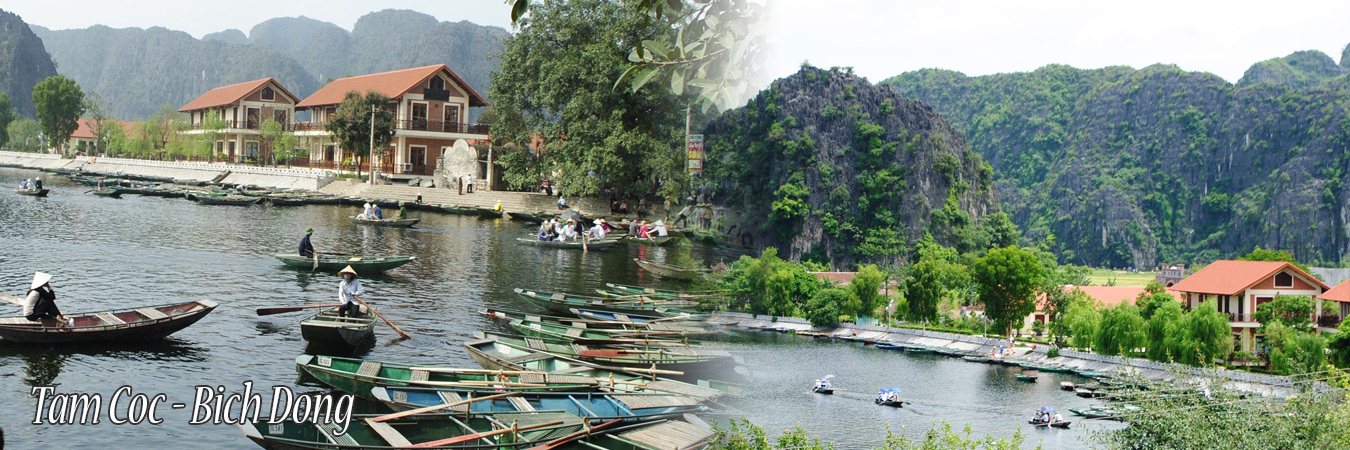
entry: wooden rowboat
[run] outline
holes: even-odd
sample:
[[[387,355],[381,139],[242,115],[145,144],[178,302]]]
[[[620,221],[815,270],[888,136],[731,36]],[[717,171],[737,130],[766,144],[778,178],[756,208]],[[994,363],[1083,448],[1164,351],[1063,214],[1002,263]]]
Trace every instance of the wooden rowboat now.
[[[213,205],[222,205],[245,206],[254,204],[258,202],[261,198],[239,195],[225,195],[221,196],[201,195],[197,195],[192,198],[200,204]]]
[[[301,321],[302,337],[308,341],[318,343],[350,346],[355,347],[365,343],[373,342],[375,338],[373,329],[377,318],[372,314],[364,314],[359,317],[341,317],[335,309],[329,309]]]
[[[1030,420],[1027,422],[1035,427],[1049,427],[1068,429],[1073,421],[1065,421],[1043,422],[1039,422],[1032,420]]]
[[[362,257],[347,255],[320,255],[317,270],[322,270],[326,272],[337,272],[349,265],[360,274],[368,272],[379,272],[389,270],[416,260],[414,256]],[[314,269],[314,259],[296,254],[276,254],[274,256],[288,266],[307,270]]]
[[[123,192],[120,188],[108,188],[106,187],[102,189],[97,189],[90,191],[93,195],[112,198],[119,198]]]
[[[573,392],[522,392],[503,397],[490,393],[441,388],[395,387],[381,387],[372,388],[372,394],[375,399],[397,411],[402,411],[463,402],[467,399],[483,398],[479,401],[456,407],[439,409],[444,413],[496,414],[500,413],[542,411],[559,411],[579,416],[591,421],[623,420],[629,422],[682,415],[707,410],[697,400],[684,396],[668,394],[633,393]],[[499,396],[486,400],[485,396]]]
[[[668,236],[662,237],[657,237],[643,238],[630,236],[627,240],[632,243],[654,246],[663,246],[671,242],[673,238]]]
[[[607,248],[619,242],[621,238],[611,238],[608,236],[603,239],[589,241],[583,246],[582,240],[560,241],[543,241],[533,238],[517,238],[518,242],[538,247],[551,248],[588,250],[597,250]]]
[[[30,321],[23,317],[0,318],[0,337],[9,342],[50,344],[61,343],[82,343],[153,339],[162,338],[193,324],[217,307],[217,303],[207,300],[111,311],[70,314],[66,316],[74,321],[68,327],[51,318],[44,318],[39,321]]]
[[[701,306],[694,302],[666,300],[660,301],[642,299],[613,299],[598,297],[589,297],[541,291],[534,291],[515,288],[514,292],[523,299],[533,304],[552,311],[563,313],[569,312],[571,308],[579,308],[616,313],[648,316],[659,315],[675,315],[685,313],[674,308],[697,308]]]
[[[812,392],[814,393],[826,395],[832,395],[834,392],[834,388],[826,386],[828,387],[813,387]]]
[[[420,218],[397,219],[392,218],[386,219],[364,219],[353,216],[349,217],[357,224],[393,227],[410,227],[416,223],[420,222]]]
[[[1019,374],[1015,374],[1015,378],[1019,381],[1030,382],[1037,382],[1038,376],[1033,375]]]
[[[539,224],[546,220],[546,214],[542,212],[529,213],[523,212],[507,212],[509,219],[535,224]]]
[[[48,193],[50,189],[15,189],[14,192],[20,195],[23,195],[39,197],[45,197]]]
[[[599,380],[592,377],[566,374],[554,374],[535,372],[506,372],[478,369],[458,368],[424,367],[405,364],[331,356],[307,355],[296,357],[297,367],[324,383],[337,389],[370,399],[370,389],[377,386],[449,387],[478,391],[584,391],[600,389]]]
[[[313,449],[317,450],[352,449],[441,448],[489,450],[539,448],[554,448],[587,436],[587,421],[579,416],[557,412],[527,412],[470,416],[441,414],[415,414],[404,417],[374,414],[353,414],[348,425],[331,421],[320,421],[316,423],[297,423],[290,420],[271,425],[265,420],[237,425],[250,440],[267,449]],[[602,424],[588,429],[614,428],[612,424]],[[605,430],[594,433],[603,437]]]
[[[642,269],[662,277],[683,280],[692,280],[704,276],[709,272],[705,269],[698,269],[681,267],[638,258],[633,259]]]

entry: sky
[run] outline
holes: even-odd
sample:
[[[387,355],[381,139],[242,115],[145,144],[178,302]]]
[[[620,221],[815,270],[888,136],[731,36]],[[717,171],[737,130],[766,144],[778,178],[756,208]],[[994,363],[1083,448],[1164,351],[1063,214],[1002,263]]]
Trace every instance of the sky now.
[[[764,0],[773,8],[769,78],[789,76],[805,61],[820,67],[849,66],[874,82],[903,72],[927,68],[953,69],[971,76],[1032,70],[1053,63],[1089,68],[1123,65],[1140,68],[1157,63],[1174,64],[1185,70],[1211,72],[1235,83],[1252,63],[1313,48],[1340,60],[1341,51],[1350,41],[1350,1],[1288,0],[1278,2],[1158,0],[1111,1],[1015,0]],[[232,0],[205,7],[201,2],[178,0],[139,0],[134,2],[55,0],[21,0],[0,6],[23,17],[26,22],[54,29],[82,28],[101,23],[115,28],[163,26],[198,36],[234,27],[246,33],[256,24],[272,17],[305,16],[330,22],[350,30],[360,16],[385,8],[413,9],[446,21],[462,20],[509,29],[509,7],[503,0],[371,1],[343,0]]]

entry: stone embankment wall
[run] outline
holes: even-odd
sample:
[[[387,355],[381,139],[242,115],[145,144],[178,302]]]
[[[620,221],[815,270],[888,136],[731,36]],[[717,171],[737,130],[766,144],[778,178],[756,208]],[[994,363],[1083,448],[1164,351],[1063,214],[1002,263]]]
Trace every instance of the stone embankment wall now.
[[[1007,357],[1008,361],[1051,364],[1070,367],[1079,372],[1118,373],[1135,373],[1147,379],[1168,380],[1177,378],[1178,374],[1225,381],[1228,387],[1243,391],[1278,397],[1288,397],[1296,392],[1292,380],[1288,377],[1237,371],[1208,369],[1168,363],[1161,363],[1138,358],[1129,358],[1061,349],[1058,357],[1049,358],[1046,354],[1050,346],[1037,345],[1033,348],[1017,347],[1014,356]],[[832,337],[858,339],[880,343],[907,344],[949,349],[971,354],[989,355],[1008,345],[1007,340],[914,329],[838,323],[837,327],[815,328],[805,319],[753,315],[742,313],[717,312],[714,316],[722,321],[733,322],[735,327],[743,329],[799,333],[804,332],[817,333]]]
[[[215,182],[227,185],[240,185],[270,188],[316,190],[333,180],[334,176],[331,172],[302,168],[289,169],[214,163],[179,161],[157,161],[133,159],[93,157],[62,158],[56,155],[18,152],[0,151],[0,165],[16,166],[35,169],[60,169],[75,170],[83,167],[84,172],[94,175],[115,176],[119,174],[169,178],[185,182]]]

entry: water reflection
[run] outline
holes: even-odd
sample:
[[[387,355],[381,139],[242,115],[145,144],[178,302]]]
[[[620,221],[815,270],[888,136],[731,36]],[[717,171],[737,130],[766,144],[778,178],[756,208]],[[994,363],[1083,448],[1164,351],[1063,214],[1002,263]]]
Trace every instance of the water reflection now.
[[[62,372],[68,361],[77,360],[84,362],[106,359],[120,361],[124,363],[153,363],[157,362],[186,363],[202,362],[208,359],[208,351],[194,343],[171,339],[140,341],[47,346],[0,342],[0,363],[7,365],[16,358],[23,361],[24,383],[29,386],[53,385]]]

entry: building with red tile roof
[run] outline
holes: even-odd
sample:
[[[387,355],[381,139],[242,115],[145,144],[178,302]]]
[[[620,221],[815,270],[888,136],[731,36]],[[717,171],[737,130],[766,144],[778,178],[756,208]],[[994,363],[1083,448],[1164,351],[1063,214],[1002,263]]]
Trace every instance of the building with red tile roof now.
[[[268,120],[278,121],[289,131],[292,127],[298,98],[271,77],[214,88],[210,90],[178,109],[178,111],[188,114],[191,127],[185,134],[200,134],[207,131],[202,128],[208,115],[217,115],[225,121],[225,127],[219,130],[214,147],[217,156],[230,162],[257,162],[272,163],[273,152],[262,138],[261,125]]]
[[[80,118],[78,121],[78,127],[72,134],[65,148],[88,153],[97,146],[96,124],[94,120],[89,118]],[[105,121],[105,126],[120,126],[124,135],[129,135],[133,134],[134,123],[125,121],[109,119]]]
[[[1145,287],[1129,286],[1082,286],[1066,285],[1061,287],[1065,292],[1080,291],[1097,303],[1102,308],[1112,308],[1122,303],[1133,303],[1142,294],[1146,292]],[[1038,297],[1036,310],[1025,319],[1023,330],[1029,330],[1036,321],[1048,324],[1049,320],[1044,294],[1040,294]],[[1181,299],[1180,293],[1168,288],[1165,292],[1177,299]]]
[[[1336,316],[1324,315],[1318,319],[1318,324],[1319,328],[1323,328],[1326,332],[1335,332],[1341,321],[1350,315],[1350,280],[1346,280],[1320,295],[1317,299],[1323,302],[1336,302],[1340,313]]]
[[[1321,296],[1330,288],[1316,278],[1291,263],[1280,261],[1251,261],[1221,260],[1214,262],[1172,286],[1172,289],[1182,294],[1182,306],[1189,309],[1208,301],[1216,302],[1219,311],[1229,315],[1237,350],[1251,351],[1255,348],[1256,330],[1262,325],[1253,317],[1257,306],[1272,301],[1279,295],[1309,296],[1315,298],[1315,311],[1321,312]]]
[[[335,79],[298,103],[297,108],[311,112],[311,122],[297,123],[297,135],[319,139],[311,149],[311,165],[330,165],[339,164],[357,153],[364,155],[369,148],[340,149],[325,127],[335,117],[338,107],[348,92],[366,93],[376,92],[392,99],[386,110],[395,115],[395,135],[381,164],[383,174],[405,179],[435,174],[437,158],[451,149],[457,141],[464,140],[467,145],[490,139],[487,125],[467,123],[468,108],[489,106],[488,101],[445,64],[427,66]],[[483,179],[481,167],[475,178]]]

